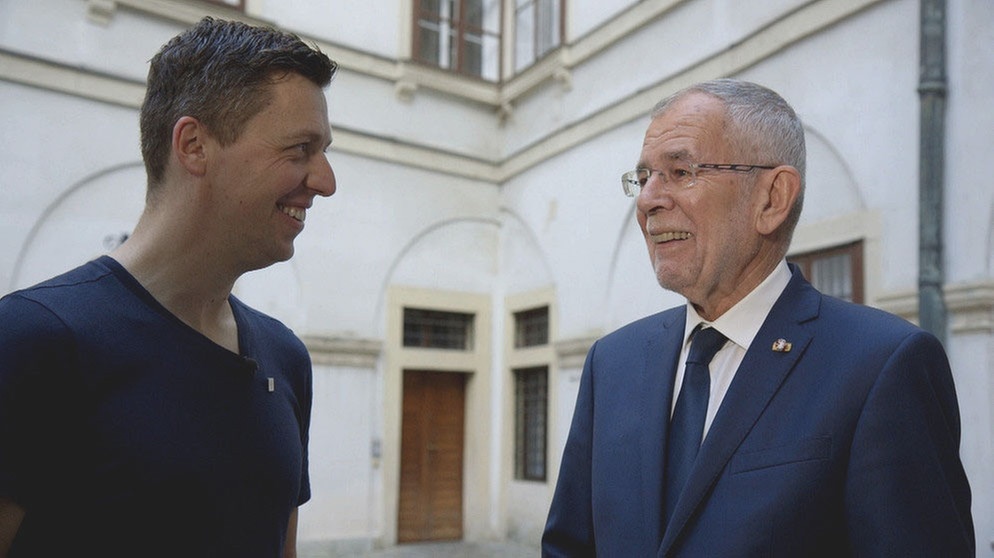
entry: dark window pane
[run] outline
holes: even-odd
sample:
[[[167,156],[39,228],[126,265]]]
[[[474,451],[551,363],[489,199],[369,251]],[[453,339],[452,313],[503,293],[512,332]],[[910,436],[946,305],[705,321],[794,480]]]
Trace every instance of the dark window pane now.
[[[546,477],[547,413],[547,387],[548,367],[543,366],[515,370],[515,479],[544,481]]]
[[[546,345],[549,340],[549,308],[546,306],[514,313],[515,331],[514,346],[517,348]]]
[[[482,28],[484,16],[483,0],[464,0],[465,17],[463,18],[463,22],[472,26]]]
[[[417,59],[426,62],[437,63],[439,59],[439,48],[440,50],[438,25],[435,23],[421,21],[419,24],[418,51],[416,54]]]
[[[403,320],[403,346],[460,350],[472,350],[473,318],[472,314],[405,308]]]
[[[440,0],[421,0],[417,2],[418,11],[421,12],[420,16],[424,16],[426,14],[430,14],[436,16],[439,14],[441,9]],[[418,13],[415,17],[419,17]]]
[[[470,75],[478,76],[482,74],[483,64],[483,54],[482,35],[465,34],[460,70],[463,73]]]

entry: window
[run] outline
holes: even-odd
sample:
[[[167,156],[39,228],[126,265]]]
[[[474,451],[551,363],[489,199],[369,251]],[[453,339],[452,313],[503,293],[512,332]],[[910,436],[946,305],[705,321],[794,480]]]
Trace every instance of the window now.
[[[518,72],[526,68],[560,45],[562,41],[563,15],[563,0],[515,0],[515,71]]]
[[[788,260],[798,265],[806,278],[819,290],[823,293],[856,303],[864,303],[863,282],[863,267],[862,260],[863,248],[862,241],[823,250],[790,256]]]
[[[403,323],[403,346],[457,350],[472,350],[473,325],[474,315],[470,314],[409,308],[404,308]]]
[[[549,310],[547,305],[542,307],[518,312],[514,313],[515,330],[514,343],[514,348],[519,348],[539,346],[548,344],[549,326]]]
[[[548,384],[549,365],[544,354],[516,350],[549,345],[550,333],[549,306],[544,305],[513,312],[514,349],[511,358],[518,366],[513,366],[515,411],[515,479],[542,481],[546,480],[546,463]]]
[[[500,28],[501,0],[415,0],[414,20],[414,59],[462,74],[497,81],[499,77],[500,55]]]
[[[547,397],[548,366],[539,366],[514,370],[515,381],[515,479],[546,481]]]
[[[244,11],[245,5],[244,7],[245,0],[202,0],[209,3],[222,5]]]

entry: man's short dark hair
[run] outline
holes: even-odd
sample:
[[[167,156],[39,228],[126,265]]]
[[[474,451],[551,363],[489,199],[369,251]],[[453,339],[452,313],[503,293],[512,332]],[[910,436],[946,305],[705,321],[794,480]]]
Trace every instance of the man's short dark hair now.
[[[339,66],[316,48],[308,46],[296,35],[272,29],[206,17],[193,27],[173,38],[152,58],[148,75],[146,95],[140,113],[141,149],[148,177],[150,191],[162,181],[170,153],[173,127],[183,115],[199,119],[223,146],[236,141],[247,122],[261,110],[269,98],[269,85],[290,73],[299,74],[322,88],[329,84]]]

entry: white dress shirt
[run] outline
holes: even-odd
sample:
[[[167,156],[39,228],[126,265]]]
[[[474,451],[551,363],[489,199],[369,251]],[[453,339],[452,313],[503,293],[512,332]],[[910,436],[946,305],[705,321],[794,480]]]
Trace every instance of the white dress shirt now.
[[[772,273],[749,294],[713,322],[705,322],[688,300],[684,340],[676,374],[671,409],[671,417],[681,388],[690,345],[691,334],[700,323],[715,328],[729,339],[730,343],[726,343],[715,355],[709,366],[710,376],[710,394],[704,428],[705,437],[738,368],[751,344],[775,303],[785,289],[792,276],[786,261],[782,260]]]

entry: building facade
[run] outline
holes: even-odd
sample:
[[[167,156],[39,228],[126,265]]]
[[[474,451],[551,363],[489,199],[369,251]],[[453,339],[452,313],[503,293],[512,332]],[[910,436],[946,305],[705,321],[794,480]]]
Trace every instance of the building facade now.
[[[664,96],[694,82],[730,75],[758,82],[781,92],[805,122],[809,155],[805,209],[790,255],[823,290],[918,320],[919,225],[935,218],[942,233],[946,342],[958,390],[963,423],[962,456],[973,487],[978,556],[994,556],[994,181],[987,165],[994,142],[994,5],[986,0],[948,0],[938,20],[945,32],[944,204],[940,212],[919,217],[921,0],[773,0],[756,4],[723,0],[375,0],[370,2],[246,0],[0,0],[0,293],[24,287],[101,254],[127,237],[143,206],[145,181],[138,143],[138,112],[148,60],[169,38],[205,15],[279,26],[318,45],[343,67],[327,92],[334,141],[329,157],[339,180],[336,196],[315,203],[292,261],[249,274],[235,288],[242,300],[281,319],[304,339],[314,360],[315,394],[310,453],[313,500],[301,509],[299,538],[305,552],[347,551],[429,539],[512,539],[536,545],[548,510],[585,353],[594,339],[632,320],[684,301],[657,286],[634,217],[634,203],[622,193],[618,177],[636,161],[651,107]]]

